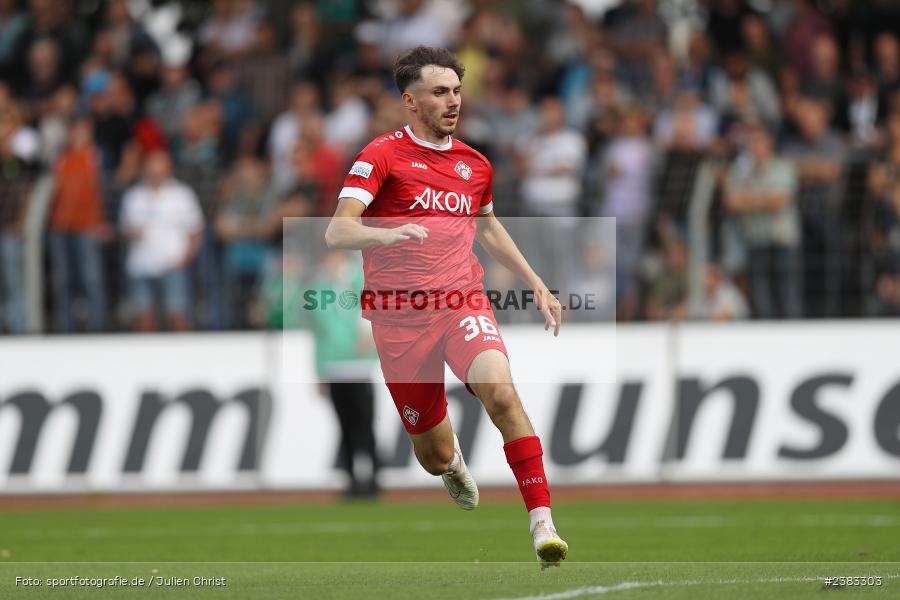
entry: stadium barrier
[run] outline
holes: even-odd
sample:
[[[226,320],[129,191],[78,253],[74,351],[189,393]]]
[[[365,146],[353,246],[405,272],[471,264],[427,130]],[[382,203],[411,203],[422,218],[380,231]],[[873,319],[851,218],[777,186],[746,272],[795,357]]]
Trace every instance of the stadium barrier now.
[[[900,469],[900,377],[893,351],[900,336],[900,323],[868,321],[818,322],[617,326],[615,381],[596,377],[597,361],[592,344],[612,326],[572,325],[555,340],[536,326],[504,327],[515,376],[528,372],[544,374],[517,387],[542,439],[548,470],[559,485],[621,482],[897,479]],[[291,332],[291,361],[279,356],[286,346],[280,335],[260,333],[25,338],[0,340],[0,493],[265,489],[335,489],[343,485],[336,464],[338,436],[331,405],[320,396],[312,371],[312,341],[304,331]],[[482,485],[510,484],[500,437],[475,399],[458,383],[448,385],[449,409],[470,467]],[[377,429],[385,487],[412,487],[441,485],[418,466],[383,384],[378,386]]]

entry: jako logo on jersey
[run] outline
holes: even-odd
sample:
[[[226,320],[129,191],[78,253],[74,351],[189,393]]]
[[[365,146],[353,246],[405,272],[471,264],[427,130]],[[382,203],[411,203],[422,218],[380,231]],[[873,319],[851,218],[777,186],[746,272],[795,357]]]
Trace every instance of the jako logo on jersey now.
[[[543,477],[535,477],[533,478],[529,478],[522,480],[522,488],[530,485],[543,484],[544,482]]]
[[[411,164],[412,167],[424,170],[428,169],[427,165],[426,165],[422,163],[413,161]]]
[[[367,162],[361,161],[356,161],[353,165],[348,174],[357,175],[365,178],[369,178],[373,168],[373,164]]]
[[[459,161],[456,165],[454,171],[461,177],[465,180],[469,180],[472,174],[472,169],[465,162]]]
[[[404,417],[414,426],[416,425],[419,417],[419,413],[408,406],[405,405],[403,413]]]
[[[409,208],[410,211],[418,205],[425,209],[430,209],[448,212],[458,212],[464,214],[468,214],[471,212],[472,196],[461,193],[432,190],[430,187],[426,187],[424,191],[419,195],[415,196],[415,201]]]

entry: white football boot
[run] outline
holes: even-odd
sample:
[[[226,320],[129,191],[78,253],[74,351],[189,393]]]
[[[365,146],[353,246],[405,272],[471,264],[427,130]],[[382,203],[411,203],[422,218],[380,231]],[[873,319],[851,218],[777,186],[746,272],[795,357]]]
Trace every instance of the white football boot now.
[[[560,538],[555,529],[547,525],[546,521],[540,519],[532,532],[534,547],[538,561],[541,563],[542,570],[552,566],[560,567],[560,560],[565,560],[568,550],[568,546],[566,542]]]
[[[461,509],[468,510],[473,510],[478,506],[479,500],[479,494],[477,486],[464,461],[456,434],[454,432],[454,451],[458,459],[459,464],[458,468],[453,471],[448,471],[442,475],[443,482],[450,496]]]

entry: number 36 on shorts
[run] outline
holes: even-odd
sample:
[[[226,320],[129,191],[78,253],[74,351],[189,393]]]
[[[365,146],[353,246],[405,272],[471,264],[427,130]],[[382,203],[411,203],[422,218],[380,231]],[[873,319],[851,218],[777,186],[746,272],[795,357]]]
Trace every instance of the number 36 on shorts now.
[[[482,333],[486,335],[498,335],[498,331],[495,325],[490,318],[484,315],[478,315],[476,316],[468,316],[459,322],[459,327],[465,327],[467,333],[465,337],[465,341],[470,341]]]

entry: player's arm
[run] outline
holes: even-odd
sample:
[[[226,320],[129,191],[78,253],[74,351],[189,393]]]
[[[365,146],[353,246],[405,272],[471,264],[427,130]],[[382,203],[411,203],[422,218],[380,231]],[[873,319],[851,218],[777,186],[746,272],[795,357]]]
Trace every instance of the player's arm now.
[[[361,249],[382,246],[390,246],[397,243],[414,240],[422,244],[428,235],[428,229],[420,225],[412,224],[405,224],[396,228],[381,228],[365,226],[361,221],[361,216],[367,206],[355,198],[344,197],[339,199],[338,205],[325,234],[325,242],[328,248],[335,249]]]
[[[503,225],[492,211],[485,214],[479,214],[476,218],[477,229],[476,238],[479,243],[493,258],[520,278],[534,290],[537,305],[545,317],[545,330],[553,327],[555,336],[559,334],[561,322],[561,306],[557,298],[553,296],[542,280],[531,267]]]

